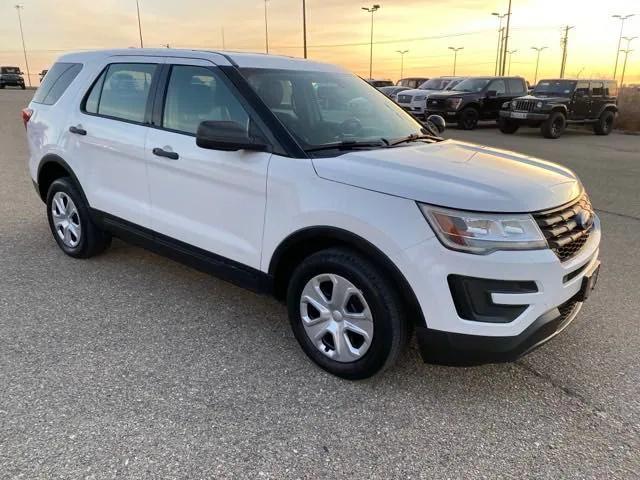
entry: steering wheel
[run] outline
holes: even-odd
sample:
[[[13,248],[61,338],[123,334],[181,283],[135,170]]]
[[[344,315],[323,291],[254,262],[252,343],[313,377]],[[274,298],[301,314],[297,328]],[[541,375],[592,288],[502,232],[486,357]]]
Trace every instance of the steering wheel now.
[[[355,135],[359,133],[362,129],[362,123],[357,118],[353,117],[343,121],[340,125],[340,133],[343,135]]]

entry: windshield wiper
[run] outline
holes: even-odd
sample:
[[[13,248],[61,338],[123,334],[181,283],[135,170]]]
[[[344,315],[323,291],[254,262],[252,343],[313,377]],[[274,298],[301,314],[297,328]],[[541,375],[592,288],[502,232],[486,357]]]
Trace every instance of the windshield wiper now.
[[[315,147],[304,149],[306,153],[307,152],[313,152],[327,150],[348,150],[362,148],[368,148],[385,147],[389,145],[389,142],[384,139],[377,141],[366,141],[344,140],[340,142],[326,144]]]
[[[413,133],[403,138],[392,141],[389,144],[389,146],[395,146],[403,143],[407,143],[417,141],[424,140],[424,139],[436,141],[441,141],[444,139],[435,135],[421,134],[417,134]]]

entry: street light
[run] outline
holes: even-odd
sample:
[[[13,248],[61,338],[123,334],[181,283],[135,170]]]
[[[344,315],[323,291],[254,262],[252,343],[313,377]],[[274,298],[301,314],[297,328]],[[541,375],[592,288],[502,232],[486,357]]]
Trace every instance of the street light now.
[[[306,1],[302,0],[303,20],[303,53],[305,60],[307,57],[307,38],[306,17]]]
[[[624,85],[624,79],[625,75],[628,56],[633,50],[632,50],[628,48],[619,51],[625,54],[622,72],[620,85],[620,89],[622,89]]]
[[[464,47],[448,47],[448,49],[452,50],[454,53],[453,75],[454,77],[456,73],[457,57],[457,52],[464,49]]]
[[[404,59],[404,55],[410,51],[408,50],[397,50],[396,52],[400,54],[401,56],[401,62],[400,75],[400,79],[404,78],[403,77],[403,71]]]
[[[265,46],[266,54],[269,54],[269,49],[268,28],[268,19],[267,8],[268,0],[264,0],[264,9],[265,29]]]
[[[507,21],[503,44],[503,52],[502,65],[500,73],[501,75],[505,75],[504,74],[506,63],[506,56],[510,34],[510,23],[512,11],[512,0],[509,0],[507,16]]]
[[[517,49],[516,49],[505,52],[509,55],[509,56],[507,75],[510,75],[510,71],[512,58],[512,55],[518,51]]]
[[[539,66],[540,55],[543,50],[549,48],[545,46],[543,47],[538,47],[532,46],[534,47],[530,47],[537,52],[537,56],[535,72],[534,85],[538,84],[537,83],[538,68]]]
[[[28,62],[26,48],[25,44],[22,24],[21,17],[21,10],[24,9],[24,6],[18,3],[15,7],[17,11],[19,22],[21,37],[26,68],[27,72],[27,79],[29,87],[31,87],[30,75]]]
[[[139,6],[139,0],[136,0],[137,16],[139,29],[140,47],[140,48],[144,48],[143,45],[143,39],[141,27],[140,9]]]
[[[503,39],[503,32],[504,30],[502,24],[503,20],[508,14],[502,14],[494,12],[490,15],[497,16],[499,20],[498,39],[497,53],[496,58],[496,62],[494,71],[494,75],[497,75],[498,73],[499,64],[502,51]]]
[[[626,20],[634,16],[636,14],[629,14],[627,15],[613,15],[612,18],[617,18],[621,23],[619,38],[618,44],[616,52],[616,57],[614,70],[614,74],[613,78],[615,79],[617,74],[617,69],[620,51],[621,47],[621,43],[623,32],[624,24]]]
[[[369,79],[372,79],[372,66],[373,44],[373,37],[374,13],[380,8],[380,4],[375,4],[371,7],[362,7],[362,10],[366,11],[371,13],[371,19],[370,42],[370,60]]]

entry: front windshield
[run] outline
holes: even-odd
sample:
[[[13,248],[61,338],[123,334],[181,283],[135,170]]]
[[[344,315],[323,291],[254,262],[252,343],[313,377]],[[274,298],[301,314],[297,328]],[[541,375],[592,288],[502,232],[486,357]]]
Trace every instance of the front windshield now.
[[[444,90],[451,90],[460,83],[464,79],[453,79],[447,84]]]
[[[418,89],[425,90],[443,90],[447,86],[451,79],[434,78],[427,81],[420,85]]]
[[[451,89],[451,91],[470,92],[479,92],[483,90],[487,86],[491,79],[481,78],[469,78],[462,81],[457,85]]]
[[[242,73],[257,94],[295,138],[303,149],[307,150],[342,142],[357,143],[376,142],[382,146],[388,141],[412,135],[420,135],[422,126],[401,108],[383,94],[352,74],[334,72],[264,69],[241,69]]]
[[[563,80],[541,80],[534,89],[532,93],[533,95],[548,96],[570,96],[573,92],[576,86],[577,81]]]
[[[0,69],[0,73],[7,74],[19,74],[20,72],[19,68],[17,67],[1,67]]]

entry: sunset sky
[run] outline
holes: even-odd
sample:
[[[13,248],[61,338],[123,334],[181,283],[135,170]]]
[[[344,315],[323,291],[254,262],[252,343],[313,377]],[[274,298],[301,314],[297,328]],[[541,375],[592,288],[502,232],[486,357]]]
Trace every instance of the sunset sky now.
[[[453,55],[447,47],[465,47],[458,55],[458,74],[493,74],[496,54],[498,20],[490,12],[505,13],[509,0],[378,0],[381,8],[375,15],[374,42],[373,77],[398,79],[400,72],[400,57],[396,50],[410,50],[405,57],[404,75],[433,76],[452,73]],[[574,26],[569,37],[567,76],[596,77],[612,77],[620,26],[620,22],[610,17],[614,14],[639,14],[626,22],[624,36],[640,36],[640,0],[513,0],[512,36],[509,48],[517,50],[512,59],[511,74],[520,74],[533,81],[536,54],[531,46],[547,46],[541,57],[539,77],[558,76],[561,58],[561,26],[568,24]],[[58,55],[69,50],[131,47],[139,44],[135,0],[97,0],[86,2],[74,0],[19,0],[24,6],[22,13],[25,38],[32,73],[49,67]],[[159,47],[167,44],[181,48],[222,48],[223,27],[226,49],[264,52],[264,0],[140,0],[144,46]],[[372,4],[351,0],[307,0],[309,58],[340,64],[361,76],[368,76],[370,15],[360,9]],[[302,56],[302,29],[301,0],[268,0],[270,53]],[[0,64],[24,67],[15,0],[0,0]],[[625,82],[640,83],[640,37],[632,42]]]

